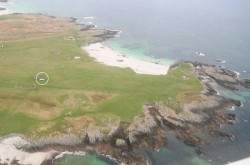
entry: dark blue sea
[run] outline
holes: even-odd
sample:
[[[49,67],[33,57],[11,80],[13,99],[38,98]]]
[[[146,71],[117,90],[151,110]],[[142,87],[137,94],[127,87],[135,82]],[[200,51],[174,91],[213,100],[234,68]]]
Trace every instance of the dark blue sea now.
[[[94,24],[102,28],[122,30],[121,36],[107,42],[109,46],[127,55],[146,60],[153,61],[158,61],[169,64],[182,59],[186,60],[199,61],[223,66],[236,71],[243,77],[250,78],[250,0],[139,0],[72,0],[68,1],[58,0],[10,0],[8,6],[13,12],[30,13],[42,13],[56,16],[69,17],[76,17],[80,23],[90,24]],[[230,112],[237,114],[238,118],[235,125],[225,125],[220,128],[231,132],[235,135],[235,139],[232,143],[219,138],[214,140],[210,145],[201,146],[201,150],[206,154],[202,158],[196,154],[194,148],[186,146],[180,141],[170,132],[168,146],[163,148],[157,153],[148,152],[147,156],[150,164],[155,165],[206,165],[213,164],[217,165],[225,164],[250,157],[250,91],[243,89],[237,92],[231,92],[221,88],[220,92],[227,96],[240,100],[245,105]],[[75,156],[69,155],[57,161],[55,165],[99,165],[116,164],[98,156],[89,154],[85,156]],[[216,59],[226,60],[226,63],[217,63]],[[193,52],[202,52],[206,56],[199,56]]]

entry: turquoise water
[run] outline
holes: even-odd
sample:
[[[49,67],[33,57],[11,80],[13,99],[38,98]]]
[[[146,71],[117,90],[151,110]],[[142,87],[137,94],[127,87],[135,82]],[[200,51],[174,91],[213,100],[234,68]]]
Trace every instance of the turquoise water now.
[[[67,155],[62,158],[58,159],[59,160],[55,161],[54,165],[108,165],[112,163],[114,165],[115,165],[115,162],[105,160],[107,161],[105,163],[105,161],[100,159],[100,156],[99,158],[95,155],[87,154],[83,156],[79,155]]]
[[[115,42],[109,41],[108,45],[117,51],[118,51],[123,54],[140,59],[152,62],[157,62],[162,64],[166,64],[169,65],[174,63],[176,61],[166,58],[158,58],[152,55],[147,55],[147,51],[149,51],[151,47],[152,46],[147,43],[140,43],[140,46],[137,41],[133,41],[131,38],[129,42],[131,44],[129,45],[125,45],[127,44],[125,43],[129,41],[124,41],[117,42],[118,39],[115,39]],[[142,49],[137,49],[139,47]],[[142,46],[143,48],[143,49],[141,48]]]
[[[159,0],[155,1],[147,0],[138,0],[130,1],[122,0],[118,1],[110,0],[72,0],[68,1],[56,0],[11,0],[9,1],[15,3],[9,7],[16,12],[43,13],[57,16],[70,17],[77,17],[80,23],[87,23],[92,22],[100,27],[122,30],[122,34],[119,38],[113,39],[107,42],[111,47],[120,52],[131,56],[150,61],[155,61],[168,64],[181,59],[210,63],[224,66],[237,71],[243,76],[250,77],[250,58],[249,54],[250,50],[250,0],[187,0],[183,1],[171,0]],[[244,103],[244,107],[238,109],[230,112],[236,113],[238,117],[237,123],[233,126],[225,126],[222,128],[235,134],[235,142],[225,142],[220,139],[216,140],[208,146],[201,146],[202,150],[208,155],[205,157],[200,157],[195,154],[194,148],[188,147],[173,137],[170,137],[170,142],[167,148],[164,148],[158,153],[147,152],[149,163],[154,165],[173,164],[193,165],[220,164],[224,164],[228,162],[250,157],[250,108],[250,91],[244,90],[237,92],[231,92],[224,89],[220,89],[220,93],[233,98],[238,99]],[[89,156],[67,156],[55,163],[68,165],[80,163],[79,164],[112,163],[102,159],[93,155]],[[195,55],[193,51],[197,51],[205,53],[205,57]],[[227,61],[224,65],[214,61],[219,58]],[[91,20],[87,20],[83,17],[93,16],[97,18]]]
[[[23,2],[18,1],[12,2],[14,1],[10,1],[8,5],[7,6],[12,9],[11,10],[12,12],[25,13],[35,13],[38,9],[38,8],[35,4],[23,1]],[[16,4],[13,4],[14,3]]]

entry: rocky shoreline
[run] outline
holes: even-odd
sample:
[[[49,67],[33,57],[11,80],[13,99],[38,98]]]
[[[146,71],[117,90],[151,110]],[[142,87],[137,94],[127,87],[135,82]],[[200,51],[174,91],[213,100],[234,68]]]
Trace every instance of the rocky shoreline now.
[[[28,153],[47,152],[53,151],[54,153],[50,158],[43,161],[41,165],[46,165],[53,164],[54,159],[62,152],[67,151],[75,152],[78,151],[93,152],[102,155],[109,155],[120,163],[135,165],[147,164],[147,160],[144,152],[148,150],[159,152],[160,148],[167,145],[167,129],[173,130],[178,138],[183,141],[188,145],[197,147],[197,153],[202,154],[198,147],[203,144],[210,144],[209,137],[218,137],[225,138],[229,140],[233,140],[233,136],[229,132],[225,132],[220,130],[221,125],[226,124],[232,124],[236,117],[234,114],[226,113],[226,109],[242,106],[239,101],[220,96],[214,88],[212,83],[215,83],[230,90],[236,90],[240,87],[250,88],[250,80],[241,78],[235,72],[214,66],[197,62],[181,61],[171,66],[169,70],[173,70],[180,65],[184,63],[188,64],[193,68],[193,73],[200,81],[203,84],[204,90],[200,95],[200,99],[184,105],[177,111],[168,107],[162,102],[154,102],[143,106],[143,111],[142,115],[135,117],[132,123],[124,122],[114,123],[112,129],[107,137],[101,133],[99,128],[82,132],[81,136],[73,134],[69,130],[68,134],[62,136],[38,138],[34,137],[27,139],[28,143],[20,147],[14,145],[17,149],[22,150]],[[120,31],[116,31],[96,28],[90,25],[77,24],[77,19],[71,17],[69,21],[74,22],[81,32],[81,37],[85,37],[88,41],[87,44],[101,42],[116,36]],[[16,137],[16,135],[5,138]]]
[[[184,106],[180,114],[174,114],[165,107],[159,103],[155,103],[144,105],[143,115],[136,117],[132,123],[120,122],[119,124],[109,137],[102,137],[97,134],[92,133],[92,134],[87,133],[81,138],[75,135],[69,133],[63,137],[49,137],[38,140],[34,140],[30,139],[30,144],[25,146],[23,149],[28,152],[47,152],[53,150],[60,152],[67,151],[73,152],[78,151],[92,152],[104,155],[109,155],[119,163],[132,164],[132,165],[147,164],[147,160],[144,151],[158,151],[163,146],[167,145],[166,128],[173,130],[178,138],[186,144],[197,148],[197,154],[204,154],[199,149],[199,145],[209,144],[210,142],[208,137],[220,137],[232,141],[234,137],[229,132],[225,132],[220,130],[221,125],[226,124],[232,124],[236,118],[236,114],[225,113],[225,111],[233,106],[237,107],[241,106],[241,102],[234,100],[219,96],[212,86],[211,83],[218,80],[208,71],[215,66],[194,62],[185,61],[172,65],[171,69],[175,69],[179,65],[183,63],[187,63],[192,66],[195,74],[200,80],[203,83],[205,91],[201,94],[202,101],[195,101]],[[220,74],[220,76],[230,77],[240,82],[244,79],[237,77],[226,70],[216,70],[215,74]],[[235,85],[241,85],[246,87],[250,84],[235,83],[233,87],[233,89],[237,88]],[[43,164],[44,165],[52,164],[53,160],[45,160]],[[229,83],[228,81],[224,80],[225,85]],[[189,115],[185,115],[184,113],[190,113]]]

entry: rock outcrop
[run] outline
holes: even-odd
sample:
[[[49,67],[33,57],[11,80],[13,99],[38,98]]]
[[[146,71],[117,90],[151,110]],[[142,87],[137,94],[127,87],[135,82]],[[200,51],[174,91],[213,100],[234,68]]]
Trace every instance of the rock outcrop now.
[[[135,117],[133,121],[129,126],[128,129],[128,133],[130,144],[133,144],[138,142],[137,136],[139,135],[146,134],[150,134],[152,131],[157,125],[157,124],[154,118],[149,112],[147,109],[147,106],[144,106],[144,118],[139,116]]]
[[[6,10],[6,8],[0,7],[0,12],[2,10]]]
[[[209,77],[214,80],[220,85],[230,90],[237,90],[239,86],[242,86],[246,88],[250,88],[250,80],[244,79],[239,76],[239,73],[223,68],[217,68],[216,66],[212,65],[204,64],[196,62],[191,62],[195,68],[195,69],[197,73],[202,74]],[[200,77],[198,78],[204,78],[202,77],[198,76]]]

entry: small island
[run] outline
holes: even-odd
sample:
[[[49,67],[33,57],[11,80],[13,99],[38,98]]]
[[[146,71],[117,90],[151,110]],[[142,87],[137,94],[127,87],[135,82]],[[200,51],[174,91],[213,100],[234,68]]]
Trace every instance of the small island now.
[[[207,64],[189,61],[180,61],[170,66],[137,60],[140,65],[139,69],[135,64],[137,59],[132,59],[119,54],[115,54],[107,60],[105,52],[113,51],[101,43],[116,36],[120,31],[100,29],[90,25],[77,24],[75,18],[60,18],[38,14],[12,14],[0,16],[0,144],[0,164],[52,164],[53,160],[66,151],[78,153],[91,152],[112,157],[116,162],[134,165],[148,164],[145,155],[146,150],[157,151],[167,144],[167,128],[174,131],[177,137],[187,144],[197,148],[197,153],[201,154],[198,148],[200,144],[210,144],[209,137],[222,137],[229,140],[233,140],[233,135],[228,132],[221,131],[220,126],[224,124],[233,124],[236,116],[226,111],[231,108],[241,106],[241,102],[220,95],[215,89],[214,84],[218,85],[230,90],[236,90],[240,87],[250,88],[250,80],[241,78],[233,71]],[[49,76],[49,83],[43,86],[36,83],[35,76],[41,72],[46,72]]]

